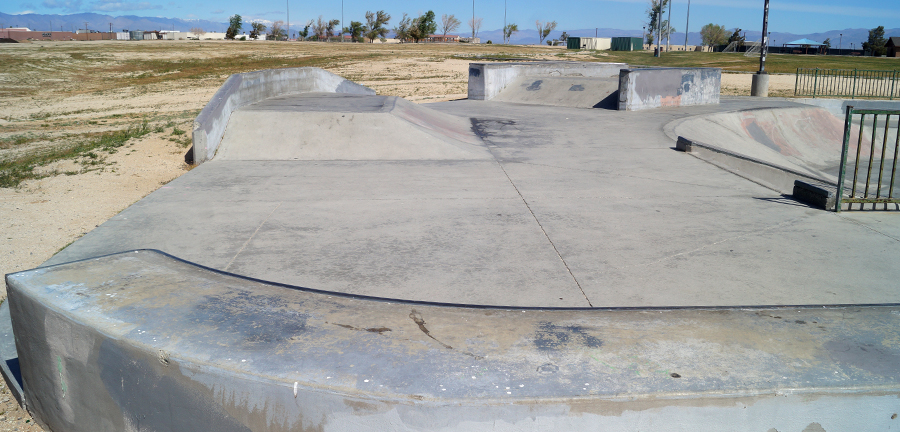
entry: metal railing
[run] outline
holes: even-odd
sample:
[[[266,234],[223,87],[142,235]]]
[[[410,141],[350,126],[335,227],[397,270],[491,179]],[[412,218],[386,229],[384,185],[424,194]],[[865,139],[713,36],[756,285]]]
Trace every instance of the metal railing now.
[[[795,81],[795,96],[802,97],[809,97],[868,98],[879,98],[892,100],[900,97],[900,70],[856,70],[805,68],[798,68]]]
[[[900,110],[858,110],[848,105],[845,119],[844,136],[835,206],[835,212],[841,212],[842,203],[848,203],[848,210],[852,210],[854,203],[858,203],[861,211],[866,204],[871,204],[871,209],[875,210],[878,204],[884,204],[884,210],[888,210],[888,204],[900,204],[900,197],[895,197],[895,184],[900,180],[897,176],[897,156],[900,149]],[[848,156],[850,152],[851,134],[854,124],[857,124],[858,135],[856,141],[855,161],[853,165],[853,175],[850,185],[851,190],[847,198],[843,194],[846,186],[848,162]],[[867,125],[867,116],[871,116],[871,137],[868,143],[864,141]],[[867,165],[864,183],[860,184],[860,163]],[[886,184],[885,169],[886,162],[890,167],[890,177]],[[877,181],[873,182],[873,168],[877,170]],[[864,149],[868,145],[868,161],[862,159],[866,156]],[[877,137],[880,130],[882,136],[880,141]],[[889,150],[893,143],[893,152]],[[895,210],[900,207],[895,205]]]

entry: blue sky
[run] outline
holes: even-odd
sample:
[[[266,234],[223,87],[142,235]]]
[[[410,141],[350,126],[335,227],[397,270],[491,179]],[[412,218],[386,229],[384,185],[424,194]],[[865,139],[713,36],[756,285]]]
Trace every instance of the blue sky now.
[[[341,20],[341,0],[253,0],[1,0],[0,11],[7,13],[63,14],[93,12],[116,16],[131,15],[191,19],[204,19],[223,22],[232,14],[239,13],[247,21],[258,19],[269,21],[285,19],[286,1],[290,1],[290,13],[292,26],[320,15]],[[900,3],[896,0],[870,0],[863,6],[855,6],[845,0],[770,0],[770,31],[803,34],[851,28],[872,28],[882,24],[887,28],[896,28],[900,19]],[[558,3],[544,0],[506,0],[507,21],[519,24],[520,29],[533,29],[535,20],[556,20],[559,24],[558,29],[611,28],[629,30],[641,29],[644,24],[648,0],[582,0]],[[690,31],[698,31],[701,26],[710,22],[723,25],[728,29],[739,27],[748,30],[761,30],[763,0],[691,0]],[[437,14],[455,14],[465,24],[458,32],[465,33],[466,22],[472,15],[472,1],[404,0],[343,0],[344,19],[363,21],[366,10],[383,10],[392,15],[391,27],[405,12],[413,16],[431,9]],[[482,30],[496,30],[503,26],[504,0],[475,0],[475,15],[483,18]],[[679,31],[684,31],[688,0],[673,0],[672,25]]]

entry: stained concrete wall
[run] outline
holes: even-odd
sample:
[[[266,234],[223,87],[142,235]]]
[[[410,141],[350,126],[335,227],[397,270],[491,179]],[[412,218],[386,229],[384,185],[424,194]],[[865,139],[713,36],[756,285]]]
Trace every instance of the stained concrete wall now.
[[[628,64],[616,63],[592,63],[559,61],[561,62],[532,62],[510,63],[470,63],[469,68],[468,91],[468,99],[477,100],[491,100],[505,88],[519,77],[609,77],[616,76],[621,68],[627,68]]]
[[[621,69],[620,74],[619,97],[619,110],[639,110],[673,106],[682,106],[712,104],[719,104],[721,81],[721,68],[647,68],[645,69]]]
[[[900,305],[782,307],[569,309],[553,308],[483,308],[380,299],[309,290],[246,279],[195,266],[154,251],[141,250],[7,275],[10,309],[27,406],[37,422],[51,430],[75,432],[116,430],[183,431],[442,431],[535,430],[686,431],[717,430],[766,431],[881,431],[895,428],[900,377]]]
[[[192,148],[194,163],[199,164],[212,158],[223,136],[231,114],[236,109],[271,97],[292,94],[312,92],[324,92],[374,95],[375,91],[318,68],[287,68],[283,69],[272,69],[233,75],[229,77],[203,109],[194,121],[192,140],[194,144]]]

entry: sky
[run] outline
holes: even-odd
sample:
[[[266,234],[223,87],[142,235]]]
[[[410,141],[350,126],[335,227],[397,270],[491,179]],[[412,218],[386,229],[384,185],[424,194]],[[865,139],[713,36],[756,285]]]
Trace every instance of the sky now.
[[[453,14],[464,23],[456,33],[466,33],[467,23],[472,16],[473,3],[469,1],[409,0],[177,0],[0,0],[0,12],[15,14],[31,13],[46,14],[65,14],[92,12],[115,16],[130,15],[190,19],[203,19],[226,23],[230,15],[240,14],[246,23],[253,20],[273,21],[286,19],[289,6],[291,28],[322,15],[327,19],[343,19],[347,25],[351,20],[364,21],[365,11],[384,10],[393,17],[388,27],[393,26],[405,12],[413,17],[432,9],[439,19],[442,14]],[[535,28],[535,20],[558,21],[558,30],[600,28],[639,30],[645,25],[649,0],[580,0],[565,2],[538,0],[474,0],[475,16],[483,18],[481,30],[498,30],[504,25],[504,11],[507,23],[517,23],[520,30]],[[802,34],[854,28],[897,27],[900,22],[900,3],[896,0],[870,0],[858,7],[845,0],[770,0],[769,31]],[[695,32],[708,22],[723,25],[728,29],[761,30],[764,0],[690,0],[690,31]],[[689,0],[672,0],[671,24],[679,33],[685,30]]]

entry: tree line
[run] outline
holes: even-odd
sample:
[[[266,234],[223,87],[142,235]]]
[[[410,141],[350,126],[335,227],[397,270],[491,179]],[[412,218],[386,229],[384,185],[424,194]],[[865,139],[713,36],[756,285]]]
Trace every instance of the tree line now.
[[[385,41],[388,34],[393,31],[398,39],[404,42],[419,42],[437,33],[439,25],[444,37],[459,28],[463,23],[452,14],[441,16],[440,23],[436,22],[436,14],[430,10],[416,17],[408,16],[405,12],[394,28],[388,27],[392,16],[383,10],[378,12],[366,11],[364,21],[352,21],[346,26],[340,29],[340,19],[326,19],[320,15],[317,20],[310,20],[301,26],[303,30],[297,30],[296,35],[299,40],[326,41],[334,38],[336,31],[350,36],[351,41],[372,43],[377,39]],[[239,13],[229,17],[229,26],[226,32],[226,39],[256,39],[263,37],[268,40],[287,40],[289,37],[283,20],[275,21],[269,26],[259,21],[250,22],[250,35],[241,35],[245,23]],[[477,37],[482,24],[482,17],[472,17],[468,23],[473,38]],[[510,35],[519,29],[513,23],[510,31]],[[552,27],[557,26],[554,21]],[[197,29],[200,33],[203,29]]]

